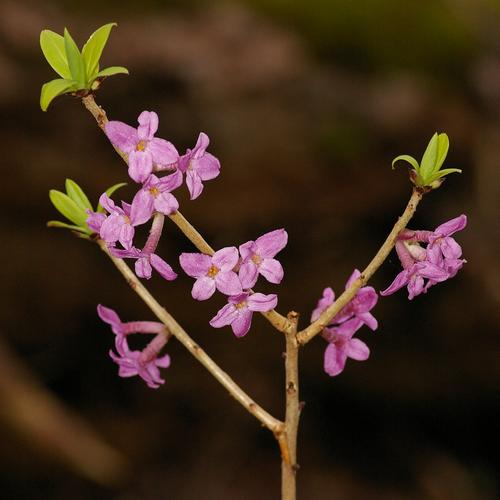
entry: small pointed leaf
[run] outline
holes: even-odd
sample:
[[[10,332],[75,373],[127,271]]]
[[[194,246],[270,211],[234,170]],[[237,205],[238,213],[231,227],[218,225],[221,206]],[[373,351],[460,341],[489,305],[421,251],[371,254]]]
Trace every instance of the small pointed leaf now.
[[[63,94],[69,91],[77,89],[74,81],[65,79],[56,79],[46,83],[42,86],[40,98],[40,106],[43,111],[46,111],[52,100],[59,95]]]
[[[439,134],[435,133],[429,142],[421,160],[419,173],[424,181],[427,182],[428,178],[433,171],[437,161],[438,145],[438,135]]]
[[[416,159],[409,155],[400,155],[394,159],[392,163],[392,167],[394,170],[395,166],[395,163],[400,160],[408,162],[418,173],[419,167],[419,165]]]
[[[108,188],[105,192],[109,198],[110,197],[111,197],[114,192],[122,187],[127,185],[127,183],[118,183]],[[97,212],[104,213],[105,211],[103,207],[99,204],[98,204],[97,208]]]
[[[83,47],[82,51],[82,55],[85,62],[87,76],[88,80],[93,80],[98,72],[99,62],[103,50],[107,42],[111,29],[118,24],[116,23],[109,23],[97,29],[90,37]]]
[[[50,190],[49,195],[51,201],[57,210],[69,220],[78,226],[86,229],[86,220],[88,216],[85,211],[78,206],[68,195],[56,190]]]
[[[92,206],[88,198],[83,191],[78,185],[77,183],[70,179],[66,179],[65,185],[67,194],[78,206],[80,208],[84,210],[93,210]]]
[[[62,78],[71,79],[71,73],[69,69],[68,63],[65,50],[64,38],[60,35],[50,30],[43,30],[40,35],[40,45],[43,53],[47,61],[50,65]]]
[[[79,226],[68,224],[61,221],[57,221],[53,220],[47,222],[47,227],[51,227],[69,229],[73,231],[77,231],[86,234],[91,234],[91,232],[89,229],[85,229]]]
[[[85,86],[86,82],[86,77],[85,64],[82,56],[75,42],[65,27],[64,36],[65,50],[68,63],[72,78],[78,83],[81,88]]]
[[[451,168],[447,168],[449,169],[444,169],[437,172],[436,175],[440,176],[438,177],[443,177],[451,173],[462,173],[462,171],[461,169]]]
[[[116,74],[129,74],[129,72],[127,68],[119,66],[113,66],[104,69],[99,72],[95,77],[96,78],[106,77],[115,75]]]
[[[449,147],[449,139],[446,133],[442,133],[438,135],[438,140],[437,155],[436,162],[434,170],[435,172],[439,170],[443,164],[445,160],[448,153]]]

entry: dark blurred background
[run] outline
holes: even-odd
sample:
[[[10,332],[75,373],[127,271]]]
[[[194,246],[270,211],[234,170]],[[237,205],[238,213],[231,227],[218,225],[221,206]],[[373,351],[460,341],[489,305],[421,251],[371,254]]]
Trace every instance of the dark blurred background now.
[[[125,320],[153,318],[96,246],[44,225],[57,214],[48,201],[48,189],[62,189],[66,176],[78,181],[95,201],[106,187],[125,178],[125,168],[82,105],[74,97],[59,97],[45,114],[38,107],[40,85],[55,77],[40,53],[38,37],[44,27],[61,33],[66,25],[81,45],[95,28],[109,21],[118,22],[103,56],[104,65],[126,65],[132,74],[107,80],[96,97],[111,117],[133,124],[141,110],[156,110],[160,116],[159,135],[174,142],[180,151],[193,146],[200,129],[208,133],[224,170],[196,202],[189,202],[185,188],[180,195],[181,210],[215,248],[245,242],[279,226],[288,229],[290,243],[280,256],[286,271],[281,287],[259,284],[259,291],[279,293],[279,311],[299,310],[304,327],[325,285],[340,292],[354,267],[364,268],[404,207],[411,191],[404,166],[392,172],[391,159],[404,152],[419,157],[434,131],[447,131],[452,144],[447,166],[463,168],[463,175],[452,175],[437,192],[427,195],[410,227],[431,229],[462,212],[469,216],[469,227],[457,236],[468,262],[456,278],[409,302],[405,291],[379,301],[374,313],[381,323],[377,332],[359,332],[373,353],[366,363],[349,362],[342,376],[330,379],[321,369],[325,342],[318,337],[301,352],[303,412],[299,440],[299,497],[309,500],[487,500],[499,498],[499,292],[500,4],[495,0],[393,0],[288,2],[283,0],[97,2],[2,0],[0,7],[0,98],[2,139],[0,373],[0,498],[5,499],[174,499],[275,499],[279,497],[279,457],[273,437],[224,392],[175,340],[167,348],[174,362],[165,373],[166,384],[154,392],[138,379],[121,380],[107,353],[114,335],[96,316],[97,302],[116,309]],[[148,284],[184,327],[255,399],[280,417],[283,413],[283,339],[259,316],[247,338],[236,340],[229,329],[212,330],[207,323],[223,302],[221,297],[197,304],[189,295],[192,280],[182,276],[172,284],[155,277]],[[178,271],[177,254],[194,248],[169,222],[159,251]],[[386,288],[400,268],[393,254],[370,283],[379,290]],[[133,187],[120,193],[130,197]]]

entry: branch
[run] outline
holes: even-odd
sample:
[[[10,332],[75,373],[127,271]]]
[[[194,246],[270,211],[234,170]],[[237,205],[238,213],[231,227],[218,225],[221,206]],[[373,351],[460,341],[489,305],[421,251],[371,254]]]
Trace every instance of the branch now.
[[[285,426],[283,434],[278,437],[278,441],[280,445],[282,456],[281,471],[282,469],[282,500],[296,500],[296,475],[298,468],[296,457],[297,453],[297,438],[300,413],[299,390],[298,355],[300,345],[297,341],[296,333],[297,333],[298,314],[295,312],[290,312],[288,318],[290,326],[285,333],[286,341],[285,366],[285,385],[286,403]]]
[[[178,227],[200,252],[210,255],[214,255],[214,250],[206,241],[202,236],[179,211],[168,216]],[[100,129],[105,131],[105,126],[108,121],[105,111],[96,103],[92,94],[87,95],[81,99],[87,110],[94,116]],[[284,332],[289,326],[287,318],[274,310],[260,313],[279,331]],[[114,147],[116,151],[125,162],[129,162],[126,154],[118,148]]]
[[[297,334],[298,342],[303,346],[324,329],[340,310],[352,300],[360,288],[365,285],[386,259],[397,241],[398,234],[405,228],[410,220],[413,216],[420,201],[423,195],[423,191],[415,187],[405,210],[372,260],[363,271],[358,279],[353,282],[351,286],[340,295],[337,300],[322,313],[319,318]]]
[[[276,435],[279,435],[282,431],[284,424],[267,412],[239,387],[227,373],[223,371],[187,333],[167,311],[164,307],[162,307],[145,287],[122,259],[112,256],[103,240],[97,240],[100,247],[112,261],[134,291],[145,303],[149,308],[167,328],[173,336],[177,338],[186,348],[210,373],[229,393],[236,400],[250,413],[255,417],[267,428]]]

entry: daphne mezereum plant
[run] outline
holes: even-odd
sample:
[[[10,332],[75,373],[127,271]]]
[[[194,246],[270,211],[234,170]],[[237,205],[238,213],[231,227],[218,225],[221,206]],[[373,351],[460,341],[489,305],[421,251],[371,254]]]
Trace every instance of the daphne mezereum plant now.
[[[466,226],[466,215],[461,215],[440,225],[434,230],[410,230],[407,226],[424,194],[439,187],[447,175],[461,170],[442,167],[447,155],[449,144],[447,134],[433,134],[420,162],[408,155],[398,156],[393,163],[403,160],[409,163],[412,192],[409,202],[377,253],[363,271],[355,269],[348,279],[343,292],[336,298],[332,288],[325,288],[306,328],[298,329],[299,313],[292,311],[285,316],[276,311],[278,294],[263,294],[253,290],[260,278],[279,286],[285,272],[277,257],[289,241],[284,228],[275,229],[237,246],[213,249],[179,211],[179,204],[173,192],[185,183],[192,201],[202,194],[205,182],[215,179],[221,170],[220,161],[208,151],[209,137],[200,132],[194,147],[181,155],[172,143],[156,136],[159,119],[154,111],[144,111],[139,114],[137,128],[119,121],[108,121],[106,113],[94,100],[94,93],[108,76],[129,71],[121,67],[98,69],[102,52],[114,23],[98,28],[80,51],[67,30],[61,35],[44,29],[41,34],[41,48],[48,62],[61,77],[42,86],[40,106],[45,111],[54,98],[64,93],[79,97],[128,167],[128,176],[139,188],[131,201],[115,202],[111,197],[124,183],[112,186],[101,195],[95,210],[80,186],[70,179],[66,180],[65,193],[51,189],[50,198],[55,207],[69,222],[51,221],[48,226],[69,229],[79,236],[98,244],[137,294],[146,304],[159,321],[123,321],[113,309],[103,305],[96,306],[99,317],[110,326],[115,336],[110,356],[117,365],[120,377],[140,376],[150,388],[159,388],[164,382],[162,371],[170,366],[170,358],[163,349],[172,337],[176,338],[238,402],[275,436],[281,452],[282,498],[288,500],[296,498],[297,436],[300,413],[298,352],[318,335],[328,342],[324,354],[324,371],[331,376],[337,376],[343,371],[348,358],[360,361],[368,359],[370,352],[368,346],[355,336],[363,325],[375,331],[379,324],[371,312],[379,299],[376,290],[366,284],[395,246],[403,270],[380,295],[390,295],[406,285],[411,300],[431,287],[454,276],[465,262],[461,248],[452,235]],[[154,271],[167,281],[176,280],[178,267],[194,280],[191,295],[194,300],[208,300],[216,291],[227,297],[227,302],[208,323],[214,328],[230,327],[236,338],[244,337],[250,330],[253,313],[260,312],[282,336],[285,342],[285,418],[281,420],[272,415],[251,398],[225,371],[217,365],[143,285]],[[198,251],[179,255],[179,264],[170,265],[156,253],[166,216],[182,231]],[[153,337],[143,350],[131,350],[128,337],[134,334],[145,334]],[[151,223],[148,239],[143,246],[135,238],[135,227]],[[126,262],[126,258],[135,263],[133,272]]]

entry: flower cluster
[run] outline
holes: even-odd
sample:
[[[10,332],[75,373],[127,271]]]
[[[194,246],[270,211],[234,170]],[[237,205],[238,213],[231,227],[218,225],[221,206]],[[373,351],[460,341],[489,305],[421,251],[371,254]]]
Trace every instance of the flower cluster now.
[[[250,288],[256,284],[259,273],[268,281],[275,284],[279,284],[283,277],[283,269],[279,261],[273,257],[287,245],[288,237],[287,232],[283,229],[278,229],[265,234],[257,239],[240,245],[239,249],[233,246],[220,249],[211,256],[200,253],[184,253],[180,255],[180,265],[187,275],[196,279],[192,289],[192,297],[197,300],[205,300],[211,297],[216,290],[228,296],[228,302],[210,321],[210,325],[215,328],[230,325],[235,336],[242,337],[249,331],[253,312],[265,312],[274,309],[277,304],[277,294],[270,294],[254,293]]]
[[[373,287],[366,286],[359,289],[355,297],[333,317],[328,326],[323,329],[322,336],[328,343],[324,356],[324,371],[331,376],[336,376],[343,371],[347,358],[363,361],[369,357],[370,351],[366,344],[359,339],[353,338],[355,334],[364,324],[373,330],[377,330],[378,322],[369,311],[377,304],[378,296]],[[324,289],[323,294],[312,314],[311,321],[315,321],[335,300],[335,294],[330,287]],[[345,289],[349,288],[354,281],[360,276],[360,272],[356,268],[345,285]]]
[[[105,131],[113,146],[128,158],[128,174],[133,180],[141,185],[130,204],[123,202],[118,207],[105,192],[98,201],[108,215],[88,210],[87,223],[90,229],[98,233],[115,257],[136,259],[136,274],[143,278],[150,278],[153,267],[165,280],[174,280],[177,275],[170,266],[155,253],[162,229],[162,225],[153,226],[146,244],[141,250],[133,246],[133,240],[136,227],[146,223],[157,214],[170,215],[178,210],[179,204],[172,192],[183,184],[185,174],[187,187],[192,200],[198,197],[203,189],[203,182],[219,176],[220,162],[216,157],[206,151],[210,141],[206,134],[200,133],[194,149],[189,149],[181,157],[174,145],[163,139],[155,137],[159,122],[158,116],[155,112],[145,111],[139,115],[137,129],[119,121],[111,121],[106,124]],[[155,174],[167,173],[160,178]],[[123,248],[115,248],[118,242]]]
[[[119,367],[119,376],[126,378],[138,375],[145,381],[150,388],[157,388],[166,381],[161,378],[159,368],[168,368],[170,364],[170,359],[169,355],[158,356],[161,350],[167,342],[169,336],[163,323],[147,321],[122,322],[115,311],[99,304],[97,308],[98,315],[102,320],[110,325],[115,336],[115,346],[117,354],[111,349],[108,354]],[[156,335],[142,351],[131,350],[128,345],[127,336],[136,333]]]
[[[406,285],[410,300],[422,293],[426,292],[432,286],[455,276],[466,261],[461,258],[462,250],[460,246],[451,235],[465,228],[467,223],[467,218],[464,214],[450,220],[437,227],[434,231],[419,230],[415,231],[406,229],[400,233],[395,247],[403,269],[396,277],[388,288],[379,293],[384,296],[390,295]],[[426,248],[422,247],[419,243],[426,243]]]

